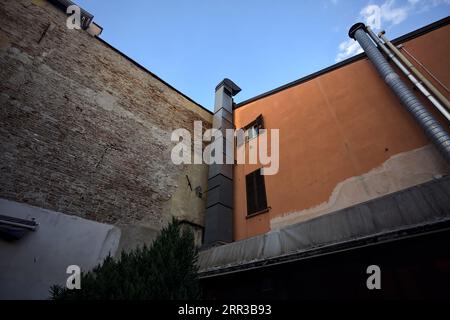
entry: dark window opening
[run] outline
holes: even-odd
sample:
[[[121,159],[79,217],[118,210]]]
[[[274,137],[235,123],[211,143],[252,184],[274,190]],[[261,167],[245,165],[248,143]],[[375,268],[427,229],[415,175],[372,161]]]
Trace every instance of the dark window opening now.
[[[247,205],[247,215],[249,215],[261,212],[267,209],[267,203],[265,186],[264,177],[261,173],[261,169],[259,169],[247,175],[246,176],[246,183]]]
[[[258,136],[260,132],[260,130],[264,128],[262,115],[259,115],[256,119],[244,127],[243,129],[247,132],[246,137],[246,141],[248,141]]]

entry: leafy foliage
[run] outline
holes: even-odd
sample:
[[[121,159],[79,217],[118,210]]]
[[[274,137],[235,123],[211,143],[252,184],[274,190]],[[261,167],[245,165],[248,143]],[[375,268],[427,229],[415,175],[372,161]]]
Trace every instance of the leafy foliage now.
[[[198,269],[196,263],[198,255],[192,231],[186,228],[182,228],[179,222],[173,218],[173,222],[163,229],[150,247],[142,246],[128,253],[122,252],[120,259],[115,259],[109,256],[98,266],[91,271],[81,275],[81,290],[70,290],[64,287],[57,285],[52,286],[50,290],[52,299],[75,300],[81,299],[86,300],[140,300],[147,299],[170,300],[199,299],[200,295],[197,273]]]

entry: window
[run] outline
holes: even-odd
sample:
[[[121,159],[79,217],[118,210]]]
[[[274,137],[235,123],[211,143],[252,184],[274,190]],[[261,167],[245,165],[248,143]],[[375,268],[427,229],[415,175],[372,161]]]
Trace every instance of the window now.
[[[263,127],[263,120],[262,115],[259,115],[256,119],[247,125],[243,128],[247,133],[246,137],[246,141],[250,140],[258,136],[259,134],[260,129],[264,128]]]
[[[250,140],[256,137],[259,133],[259,128],[255,125],[248,129],[248,132],[247,139]]]
[[[246,176],[246,183],[247,205],[247,215],[249,215],[261,212],[267,209],[267,203],[265,187],[264,177],[261,173],[261,169],[259,169],[247,175]]]

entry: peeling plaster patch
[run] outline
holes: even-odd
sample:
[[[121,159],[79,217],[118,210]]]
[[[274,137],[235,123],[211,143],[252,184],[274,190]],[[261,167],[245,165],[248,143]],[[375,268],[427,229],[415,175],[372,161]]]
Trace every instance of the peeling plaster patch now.
[[[296,223],[304,221],[360,203],[388,194],[419,184],[423,183],[444,175],[450,174],[450,168],[432,145],[428,145],[421,148],[395,155],[390,158],[380,166],[360,176],[352,177],[341,182],[334,189],[328,201],[324,202],[317,206],[294,212],[289,212],[282,216],[272,219],[270,223],[272,230]]]

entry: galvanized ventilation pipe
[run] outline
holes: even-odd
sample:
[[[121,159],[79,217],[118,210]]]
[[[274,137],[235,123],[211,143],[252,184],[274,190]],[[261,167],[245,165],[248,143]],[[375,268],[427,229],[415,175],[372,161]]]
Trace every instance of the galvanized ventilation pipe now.
[[[378,35],[384,42],[402,62],[406,64],[409,69],[414,73],[414,75],[422,81],[428,89],[430,89],[433,93],[445,106],[448,110],[450,107],[450,103],[446,97],[425,77],[415,67],[389,40],[384,36],[385,32],[383,31]]]
[[[397,96],[410,113],[423,129],[425,133],[434,144],[450,165],[450,136],[428,110],[405,84],[396,73],[375,45],[370,39],[366,32],[366,26],[362,23],[357,23],[351,27],[348,34],[359,43],[367,55],[374,65],[378,72],[387,84]]]
[[[407,68],[400,61],[381,41],[372,31],[368,25],[366,28],[368,34],[381,50],[382,49],[386,54],[398,67],[411,81],[430,101],[441,113],[450,122],[450,114],[442,104],[433,96]]]
[[[401,51],[402,51],[417,63],[422,69],[426,71],[426,73],[434,79],[446,92],[450,93],[450,89],[438,78],[422,63],[411,53],[407,50],[405,45],[403,44],[401,44],[396,47]]]
[[[213,164],[209,165],[207,200],[206,206],[205,221],[204,246],[207,247],[233,242],[233,170],[234,156],[227,152],[234,149],[234,139],[229,140],[226,134],[226,129],[234,129],[233,110],[233,97],[242,90],[233,82],[226,78],[217,85],[215,93],[215,109],[213,121],[213,128],[221,131],[222,135],[221,142],[224,148],[223,160],[226,161],[222,164]]]

